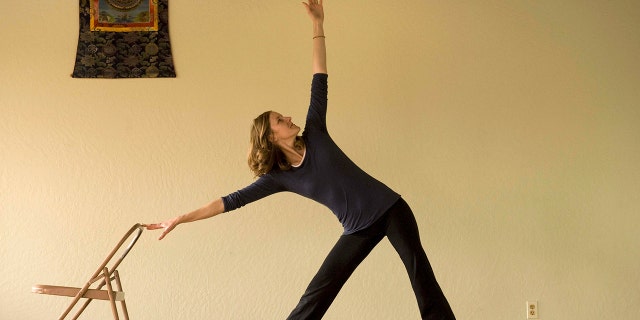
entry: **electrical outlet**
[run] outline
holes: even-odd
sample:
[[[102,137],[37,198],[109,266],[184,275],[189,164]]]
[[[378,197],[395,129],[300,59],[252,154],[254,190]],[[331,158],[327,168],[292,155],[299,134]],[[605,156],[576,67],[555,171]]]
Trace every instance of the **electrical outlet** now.
[[[539,319],[539,315],[538,302],[536,301],[527,301],[526,306],[527,304],[527,318],[525,319]]]

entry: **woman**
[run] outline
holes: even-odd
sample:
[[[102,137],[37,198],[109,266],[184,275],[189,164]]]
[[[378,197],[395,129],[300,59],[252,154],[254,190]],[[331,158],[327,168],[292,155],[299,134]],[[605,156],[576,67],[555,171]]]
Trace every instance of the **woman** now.
[[[416,221],[410,208],[400,196],[385,185],[371,177],[352,162],[333,141],[327,131],[326,121],[327,101],[327,77],[325,39],[323,26],[324,14],[322,0],[311,0],[304,5],[313,25],[313,75],[310,105],[303,134],[299,136],[300,128],[288,118],[276,112],[268,111],[255,118],[250,136],[251,146],[248,163],[258,180],[245,188],[217,199],[197,210],[160,223],[147,225],[147,229],[163,229],[160,240],[179,224],[209,218],[221,213],[230,211],[275,193],[285,191],[293,192],[322,203],[332,210],[344,227],[344,232],[327,257],[288,319],[321,319],[343,285],[355,269],[378,243],[386,236],[400,256],[408,272],[421,314],[423,319],[444,320],[456,319],[436,280],[426,255],[421,245]]]

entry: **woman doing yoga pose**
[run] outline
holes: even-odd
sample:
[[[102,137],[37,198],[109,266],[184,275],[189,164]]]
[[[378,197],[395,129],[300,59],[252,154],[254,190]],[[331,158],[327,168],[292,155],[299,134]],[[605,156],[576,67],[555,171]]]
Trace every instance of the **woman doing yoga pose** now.
[[[321,319],[344,284],[356,268],[378,243],[386,236],[404,263],[423,319],[438,320],[456,319],[437,281],[420,241],[417,223],[410,208],[400,195],[362,170],[348,158],[334,142],[328,133],[326,121],[327,103],[327,76],[325,37],[323,28],[324,14],[322,0],[312,0],[303,4],[313,24],[313,73],[310,104],[303,133],[299,135],[301,128],[294,124],[291,118],[272,111],[264,112],[254,120],[250,133],[251,146],[248,163],[257,180],[243,189],[217,199],[197,210],[160,223],[146,225],[148,229],[163,229],[160,240],[180,224],[212,217],[218,214],[230,211],[278,192],[293,192],[323,204],[335,214],[344,227],[344,231],[312,280],[288,319]]]

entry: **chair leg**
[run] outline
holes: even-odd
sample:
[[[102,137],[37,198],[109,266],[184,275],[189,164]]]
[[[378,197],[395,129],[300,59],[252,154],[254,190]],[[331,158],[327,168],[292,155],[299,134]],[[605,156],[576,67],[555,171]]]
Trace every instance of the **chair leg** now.
[[[118,270],[114,271],[116,284],[118,291],[124,292],[123,288],[122,287],[121,282],[118,271],[116,271]],[[128,311],[126,306],[125,297],[121,302],[122,310],[123,308],[124,318],[125,320],[129,320]]]
[[[108,294],[110,299],[111,307],[114,317],[115,320],[119,320],[118,312],[116,306],[114,294],[109,273],[107,267],[105,267],[104,270],[104,275],[107,287]]]
[[[72,319],[73,320],[77,320],[82,312],[86,309],[89,304],[93,299],[88,299],[85,302]]]
[[[82,312],[83,312],[92,301],[94,299],[88,298],[86,301],[78,311],[72,320],[77,320]],[[105,284],[105,280],[103,279],[97,288],[100,291]]]
[[[72,302],[60,317],[59,320],[64,320],[74,307],[79,301],[86,292],[89,287],[91,283],[87,282],[84,287],[77,293]],[[90,298],[76,314],[73,319],[77,319],[87,306],[90,302],[91,300]]]
[[[91,285],[94,281],[93,279],[85,284],[83,288],[80,289],[76,295],[73,300],[67,308],[62,314],[59,318],[59,320],[64,320],[69,314],[77,304],[87,291]],[[88,299],[83,305],[76,313],[72,319],[77,320],[81,313],[86,309],[89,304],[93,299]],[[100,285],[103,286],[104,284]]]

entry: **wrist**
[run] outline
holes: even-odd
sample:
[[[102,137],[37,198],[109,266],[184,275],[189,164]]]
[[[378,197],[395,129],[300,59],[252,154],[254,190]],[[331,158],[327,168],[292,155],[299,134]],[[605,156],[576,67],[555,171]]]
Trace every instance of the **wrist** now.
[[[313,36],[316,37],[320,36],[324,36],[324,30],[322,21],[315,21],[313,25]]]

